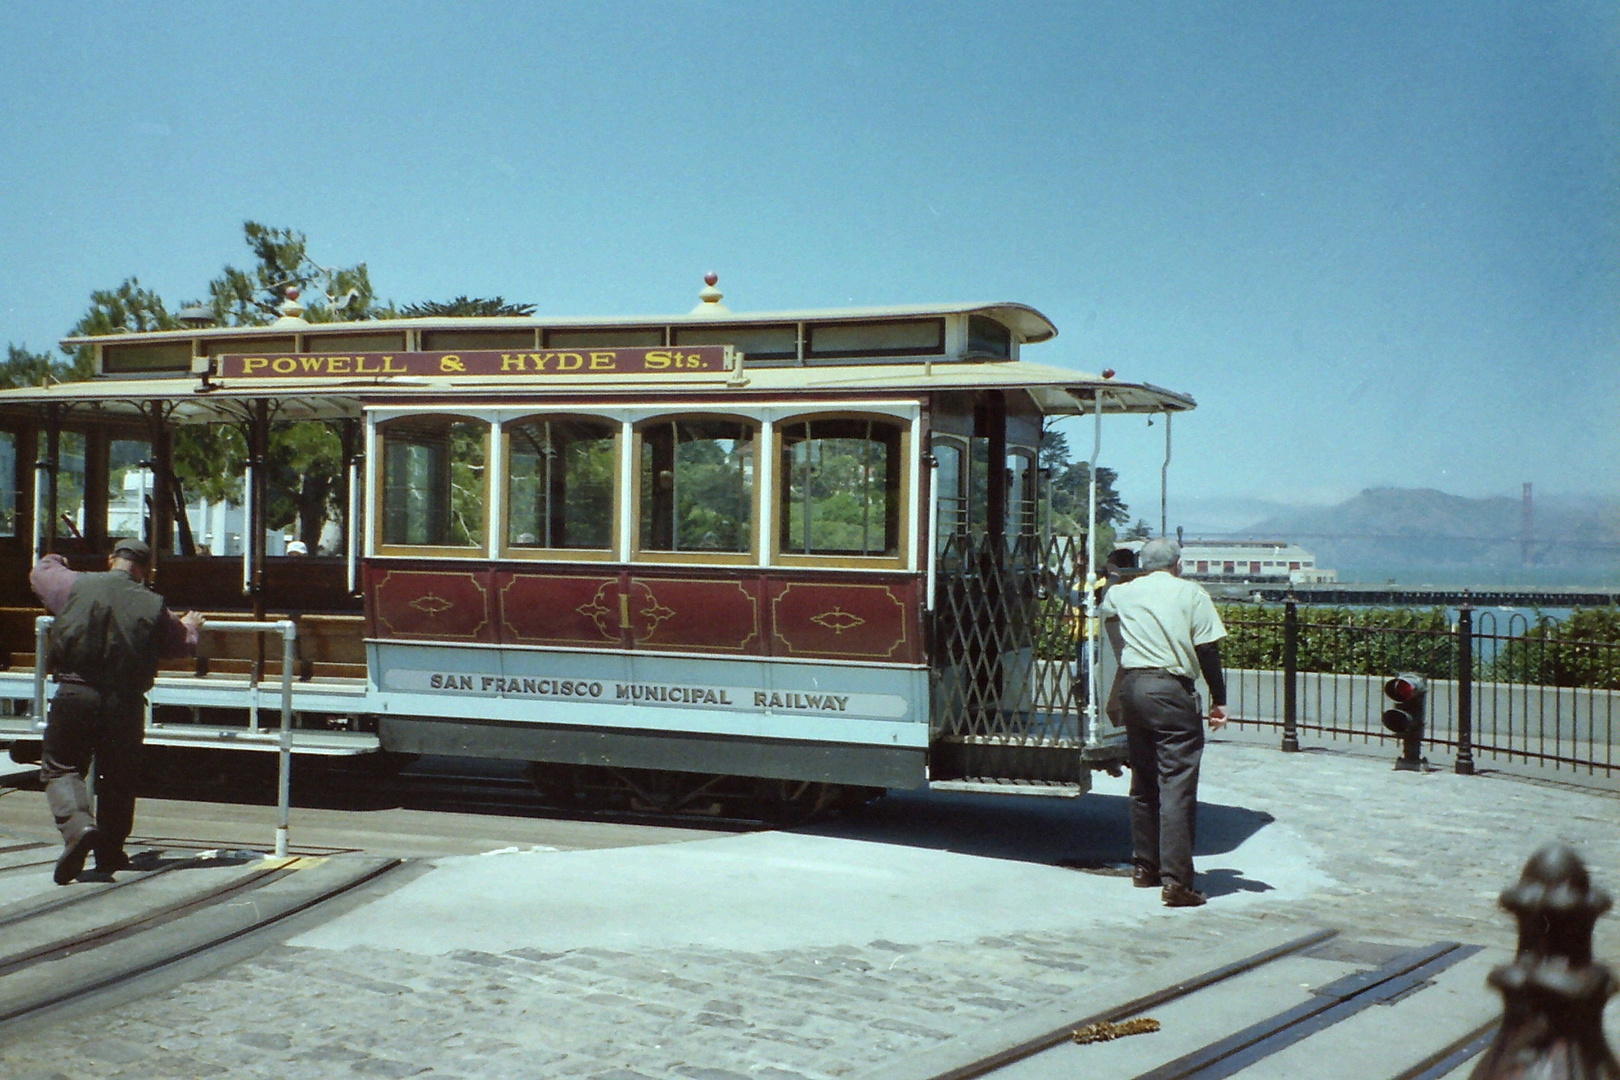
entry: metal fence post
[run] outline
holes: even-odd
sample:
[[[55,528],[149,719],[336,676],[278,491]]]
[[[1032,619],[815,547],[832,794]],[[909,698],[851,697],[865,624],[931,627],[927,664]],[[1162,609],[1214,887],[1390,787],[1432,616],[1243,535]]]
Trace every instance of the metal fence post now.
[[[1298,636],[1297,601],[1291,590],[1285,600],[1284,617],[1284,724],[1281,748],[1283,752],[1296,752],[1300,750],[1297,728]]]
[[[1457,716],[1457,750],[1453,771],[1460,775],[1472,775],[1475,771],[1472,747],[1473,636],[1473,608],[1465,592],[1464,601],[1459,610],[1456,639],[1457,656],[1455,665]]]

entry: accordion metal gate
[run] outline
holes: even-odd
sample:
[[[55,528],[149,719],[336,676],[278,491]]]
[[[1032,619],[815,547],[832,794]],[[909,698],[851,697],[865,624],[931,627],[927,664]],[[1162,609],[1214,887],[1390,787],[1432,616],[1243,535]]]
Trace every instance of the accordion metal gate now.
[[[1068,537],[1007,541],[953,536],[938,556],[932,670],[930,780],[939,781],[1018,782],[1088,790],[1091,768],[1114,768],[1125,760],[1124,734],[1102,717],[1096,726],[1087,718],[1088,685],[1083,604],[1086,564],[1084,538]],[[1112,649],[1102,648],[1098,700],[1105,700],[1113,669]]]

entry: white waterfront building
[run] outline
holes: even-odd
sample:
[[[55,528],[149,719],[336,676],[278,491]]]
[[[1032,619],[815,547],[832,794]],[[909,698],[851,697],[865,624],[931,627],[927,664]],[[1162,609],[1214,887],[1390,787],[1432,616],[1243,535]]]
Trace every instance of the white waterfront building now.
[[[1212,582],[1286,582],[1292,584],[1331,583],[1337,581],[1337,571],[1319,567],[1314,554],[1299,545],[1280,540],[1210,540],[1187,538],[1182,543],[1182,574],[1187,578]]]

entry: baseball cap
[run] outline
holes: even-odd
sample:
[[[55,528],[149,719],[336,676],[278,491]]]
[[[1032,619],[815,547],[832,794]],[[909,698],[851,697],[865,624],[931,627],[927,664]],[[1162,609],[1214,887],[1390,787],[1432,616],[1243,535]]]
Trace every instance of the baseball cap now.
[[[150,547],[140,539],[132,538],[126,538],[116,542],[113,549],[113,554],[144,565],[149,563],[151,555]]]

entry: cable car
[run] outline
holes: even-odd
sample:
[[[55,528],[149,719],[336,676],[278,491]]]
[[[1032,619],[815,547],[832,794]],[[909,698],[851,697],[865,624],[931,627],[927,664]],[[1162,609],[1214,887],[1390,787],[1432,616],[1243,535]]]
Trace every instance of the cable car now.
[[[210,617],[198,659],[167,666],[150,696],[149,746],[266,751],[277,743],[259,716],[273,705],[280,651],[220,626],[231,620],[291,618],[297,628],[294,752],[300,755],[448,755],[529,761],[535,782],[563,802],[610,800],[686,811],[742,797],[814,811],[894,787],[1078,794],[1125,760],[1123,734],[1101,715],[1107,665],[1074,608],[1091,605],[1096,538],[1053,537],[1038,447],[1048,418],[1110,414],[1185,412],[1188,395],[1024,360],[1058,331],[1042,313],[1018,302],[733,313],[712,281],[686,315],[598,319],[507,317],[308,323],[294,295],[274,323],[68,339],[96,350],[94,380],[0,392],[0,538],[1,738],[22,758],[36,754],[41,723],[29,706],[35,659],[29,565],[43,551],[60,551],[78,568],[100,568],[114,538],[139,533],[155,548],[152,582],[175,610],[200,609]]]

